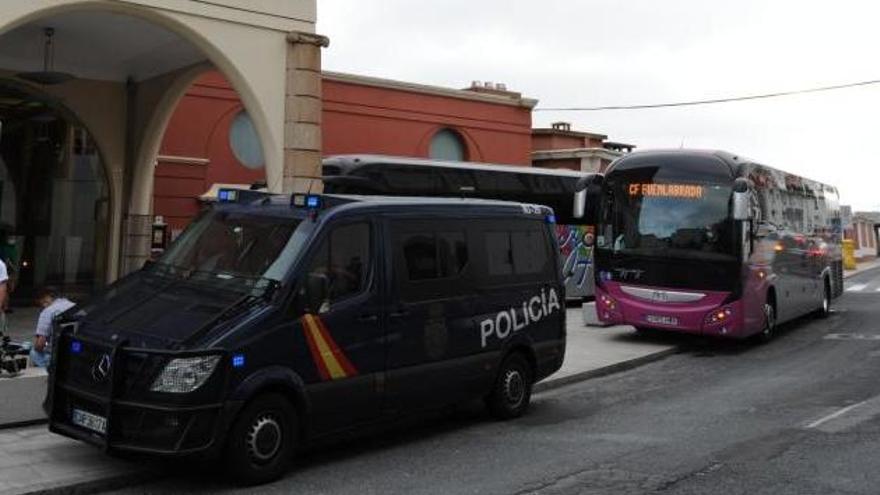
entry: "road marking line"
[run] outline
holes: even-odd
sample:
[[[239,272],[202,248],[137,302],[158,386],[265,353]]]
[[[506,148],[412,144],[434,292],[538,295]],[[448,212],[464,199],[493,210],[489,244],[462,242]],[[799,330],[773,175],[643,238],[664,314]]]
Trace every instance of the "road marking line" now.
[[[829,333],[822,338],[825,340],[844,340],[861,341],[873,341],[880,340],[880,334],[870,334],[848,333]]]
[[[855,284],[846,289],[847,292],[858,292],[863,290],[869,285],[867,284]]]
[[[868,401],[863,401],[858,403],[842,408],[835,412],[821,418],[805,426],[810,429],[818,427],[820,425],[845,414],[851,410],[866,403]]]

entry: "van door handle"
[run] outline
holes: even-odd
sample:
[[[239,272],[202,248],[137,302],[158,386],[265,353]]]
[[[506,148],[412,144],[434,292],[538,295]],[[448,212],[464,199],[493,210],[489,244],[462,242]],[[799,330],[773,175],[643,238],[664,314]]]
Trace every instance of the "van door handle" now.
[[[364,314],[358,317],[359,322],[369,323],[370,322],[374,322],[378,321],[378,315],[376,314]]]
[[[409,315],[409,311],[404,309],[399,310],[394,312],[391,312],[389,315],[390,318],[401,318],[406,316]]]

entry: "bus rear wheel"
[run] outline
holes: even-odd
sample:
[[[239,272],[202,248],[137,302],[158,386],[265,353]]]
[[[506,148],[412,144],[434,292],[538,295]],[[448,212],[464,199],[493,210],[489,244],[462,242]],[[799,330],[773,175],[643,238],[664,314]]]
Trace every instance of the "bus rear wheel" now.
[[[830,281],[826,278],[823,283],[823,296],[822,301],[820,307],[816,310],[815,315],[820,318],[826,318],[830,315],[831,311],[831,288]]]
[[[255,485],[273,481],[281,477],[289,467],[295,449],[297,417],[295,408],[283,395],[271,393],[259,396],[246,405],[232,425],[224,454],[225,467],[233,480],[244,485]]]
[[[776,310],[774,305],[770,299],[764,303],[763,309],[764,317],[764,324],[760,333],[758,333],[756,337],[757,341],[762,343],[771,341],[775,335],[777,322],[776,317]]]

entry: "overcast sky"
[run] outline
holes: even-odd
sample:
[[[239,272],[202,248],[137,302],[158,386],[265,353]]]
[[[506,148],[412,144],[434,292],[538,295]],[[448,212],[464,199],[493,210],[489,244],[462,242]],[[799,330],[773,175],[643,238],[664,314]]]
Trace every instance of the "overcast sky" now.
[[[319,32],[332,38],[324,59],[325,69],[459,88],[467,87],[472,80],[503,82],[511,89],[540,100],[539,107],[633,104],[700,99],[805,88],[880,78],[880,1],[700,0],[479,0],[319,0]],[[636,144],[640,149],[684,146],[725,149],[783,169],[838,186],[843,200],[859,209],[880,210],[878,159],[874,145],[880,130],[880,85],[835,92],[688,108],[606,112],[534,112],[534,126],[545,126],[556,120],[572,121],[576,129],[603,133],[613,140]]]

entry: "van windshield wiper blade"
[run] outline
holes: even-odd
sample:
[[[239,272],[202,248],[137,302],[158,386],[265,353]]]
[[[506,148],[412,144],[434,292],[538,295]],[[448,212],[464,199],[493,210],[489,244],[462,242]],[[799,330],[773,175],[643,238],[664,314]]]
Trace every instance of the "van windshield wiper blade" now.
[[[278,282],[274,280],[259,277],[259,280],[267,282],[261,291],[257,293],[253,291],[243,295],[235,300],[209,320],[205,322],[195,331],[180,343],[181,346],[192,342],[205,335],[218,324],[248,309],[260,301],[268,300],[272,295],[280,286]]]

